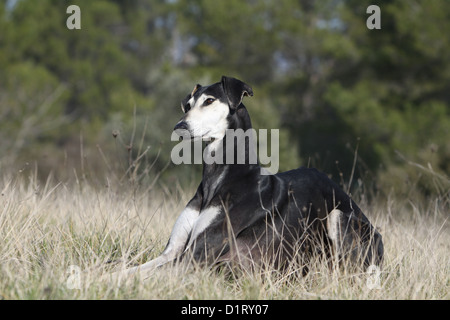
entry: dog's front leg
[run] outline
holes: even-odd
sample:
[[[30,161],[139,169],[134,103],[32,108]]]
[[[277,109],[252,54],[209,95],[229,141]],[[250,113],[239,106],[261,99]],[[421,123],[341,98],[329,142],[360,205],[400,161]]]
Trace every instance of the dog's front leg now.
[[[139,273],[141,277],[145,278],[149,273],[158,267],[163,265],[166,263],[175,259],[183,252],[190,234],[199,215],[199,211],[188,204],[188,205],[182,212],[176,221],[167,245],[165,249],[160,256],[139,266],[138,266],[114,273],[110,276],[124,276]]]

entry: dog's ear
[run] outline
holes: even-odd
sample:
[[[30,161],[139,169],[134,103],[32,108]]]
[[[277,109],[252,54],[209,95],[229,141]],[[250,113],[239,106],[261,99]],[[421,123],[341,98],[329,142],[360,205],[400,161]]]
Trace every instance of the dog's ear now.
[[[253,92],[251,87],[245,83],[237,79],[229,77],[222,76],[221,83],[224,91],[227,97],[229,105],[231,109],[236,109],[242,101],[244,96],[253,96]]]
[[[191,98],[195,93],[196,91],[202,87],[200,84],[196,84],[196,85],[191,93]]]
[[[201,88],[201,86],[200,84],[196,84],[196,85],[190,95],[189,93],[181,102],[181,108],[184,113],[188,112],[189,111],[191,107],[188,103],[188,102],[195,93],[197,90]]]

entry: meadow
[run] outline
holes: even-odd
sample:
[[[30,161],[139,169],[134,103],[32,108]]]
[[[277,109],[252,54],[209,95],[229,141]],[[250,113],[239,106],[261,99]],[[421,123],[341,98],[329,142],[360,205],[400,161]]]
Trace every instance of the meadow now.
[[[309,273],[304,276],[293,266],[287,274],[268,269],[260,272],[245,272],[238,277],[230,278],[213,270],[176,265],[159,270],[146,280],[135,278],[123,282],[99,280],[101,275],[119,268],[124,264],[133,265],[155,257],[163,250],[177,216],[193,193],[175,184],[165,185],[161,182],[153,186],[128,183],[117,183],[106,178],[101,187],[77,176],[65,182],[58,182],[50,176],[46,182],[39,182],[36,170],[25,170],[14,175],[4,176],[0,182],[0,298],[5,299],[450,299],[450,231],[448,217],[448,194],[426,201],[414,199],[389,199],[362,203],[361,208],[382,233],[385,246],[385,259],[383,268],[372,274],[357,274],[338,269],[331,272],[326,263],[319,259],[311,265]]]
[[[381,29],[370,29],[370,0],[280,1],[77,1],[81,16],[80,29],[71,29],[70,1],[0,0],[0,299],[437,299],[450,299],[450,94],[450,38],[441,32],[450,29],[450,1],[381,1]],[[174,222],[200,182],[196,165],[175,165],[170,151],[175,144],[168,139],[181,115],[180,102],[197,82],[205,86],[219,80],[222,75],[237,77],[252,86],[254,96],[245,100],[255,130],[279,129],[279,154],[280,172],[302,165],[321,169],[348,190],[383,237],[385,252],[383,268],[370,274],[350,272],[346,267],[332,270],[322,258],[313,259],[305,276],[299,271],[303,266],[292,265],[284,274],[269,268],[232,277],[213,270],[176,265],[162,268],[147,279],[132,278],[123,282],[102,280],[101,276],[125,266],[140,264],[159,255],[167,243]]]

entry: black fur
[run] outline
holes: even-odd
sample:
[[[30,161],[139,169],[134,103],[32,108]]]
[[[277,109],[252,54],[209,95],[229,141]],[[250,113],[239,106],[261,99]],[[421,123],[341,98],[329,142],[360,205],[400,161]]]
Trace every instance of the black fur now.
[[[312,254],[318,253],[328,256],[339,255],[339,258],[349,258],[353,264],[367,266],[372,264],[380,265],[383,258],[383,249],[382,238],[353,200],[335,183],[324,174],[315,169],[301,168],[273,175],[260,175],[260,165],[248,163],[250,150],[246,149],[246,162],[242,164],[204,164],[203,178],[195,195],[188,205],[200,212],[210,206],[219,206],[223,209],[213,222],[196,240],[193,246],[182,255],[191,254],[196,261],[211,264],[222,262],[233,262],[243,265],[257,265],[264,262],[271,262],[277,267],[284,266],[293,261],[307,261]],[[205,93],[229,104],[230,110],[228,118],[229,129],[251,129],[250,117],[242,101],[244,95],[253,96],[251,87],[237,79],[222,77],[222,81],[206,87],[198,86],[194,92],[195,97]],[[341,221],[342,247],[339,253],[333,248],[326,224],[329,214],[334,208],[344,212]],[[183,107],[189,112],[187,104],[192,95],[188,95],[182,102]],[[218,186],[216,181],[220,175],[225,175]]]

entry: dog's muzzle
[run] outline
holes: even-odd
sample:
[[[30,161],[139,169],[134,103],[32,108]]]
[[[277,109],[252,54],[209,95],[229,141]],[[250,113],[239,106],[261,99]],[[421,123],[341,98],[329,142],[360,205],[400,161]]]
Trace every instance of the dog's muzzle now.
[[[175,133],[181,137],[186,138],[190,138],[191,136],[191,135],[188,129],[188,125],[185,121],[181,121],[177,123],[174,128]]]

